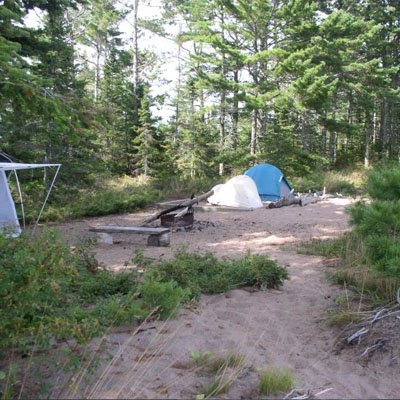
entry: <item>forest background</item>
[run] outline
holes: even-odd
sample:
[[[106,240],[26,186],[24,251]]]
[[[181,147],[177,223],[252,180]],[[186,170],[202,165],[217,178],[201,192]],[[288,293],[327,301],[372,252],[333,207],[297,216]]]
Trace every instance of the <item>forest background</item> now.
[[[85,188],[85,196],[69,216],[89,215],[128,210],[160,195],[154,189],[163,190],[175,180],[202,180],[210,183],[244,171],[254,163],[267,162],[277,165],[289,178],[304,177],[326,170],[375,165],[379,160],[399,160],[400,152],[399,64],[400,2],[391,0],[164,0],[157,2],[106,0],[6,0],[0,3],[0,150],[23,162],[61,162],[63,167],[54,202],[64,203],[68,196],[77,196]],[[160,37],[167,38],[176,49],[176,73],[171,83],[175,89],[162,91],[166,60],[154,52],[143,37],[149,31],[155,41]],[[126,198],[115,188],[106,194],[104,177],[139,176],[151,176],[153,186],[140,193],[131,188]],[[104,210],[104,204],[91,211],[87,188],[101,187],[103,196],[115,196],[104,203],[119,203]],[[48,181],[26,176],[29,192],[40,192]],[[162,18],[139,18],[143,6],[158,7]],[[42,19],[37,27],[28,26],[26,16],[33,11]],[[50,207],[46,218],[57,219],[68,215]],[[162,119],[153,112],[156,108],[174,110]],[[129,23],[130,35],[123,34],[123,25]]]

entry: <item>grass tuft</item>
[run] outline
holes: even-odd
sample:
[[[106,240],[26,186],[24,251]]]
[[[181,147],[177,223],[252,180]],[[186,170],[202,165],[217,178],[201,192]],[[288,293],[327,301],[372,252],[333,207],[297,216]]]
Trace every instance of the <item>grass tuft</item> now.
[[[276,395],[289,392],[293,387],[295,383],[295,379],[290,371],[274,368],[272,369],[265,370],[260,373],[260,379],[259,390],[261,394],[266,395]]]
[[[221,371],[226,368],[236,368],[244,364],[246,359],[246,356],[247,355],[235,352],[231,352],[226,355],[213,358],[210,358],[206,363],[206,368],[209,373],[217,373]]]
[[[314,255],[322,256],[327,257],[340,257],[344,252],[346,248],[347,241],[346,234],[337,239],[325,240],[314,238],[308,241],[302,243],[298,246],[297,251],[299,254]]]
[[[350,310],[340,310],[338,311],[334,311],[329,313],[327,318],[326,321],[328,325],[329,326],[334,327],[343,328],[349,324],[361,321],[362,317],[362,314],[358,312]]]
[[[231,386],[231,382],[225,381],[223,378],[220,377],[216,378],[210,383],[204,386],[203,391],[205,398],[213,397],[218,395],[219,394],[228,392]]]

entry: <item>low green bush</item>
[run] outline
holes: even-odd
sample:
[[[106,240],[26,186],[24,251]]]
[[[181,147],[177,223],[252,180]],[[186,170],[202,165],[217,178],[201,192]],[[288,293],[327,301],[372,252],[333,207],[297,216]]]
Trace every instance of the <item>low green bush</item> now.
[[[116,275],[102,268],[98,268],[93,256],[83,247],[72,250],[68,245],[64,243],[55,231],[46,231],[39,235],[24,233],[21,237],[11,239],[0,235],[0,251],[2,258],[0,269],[0,307],[2,311],[0,317],[0,348],[25,346],[34,340],[42,346],[46,346],[52,336],[57,339],[74,338],[80,342],[86,342],[103,331],[112,324],[118,324],[143,318],[146,313],[136,295],[136,273],[127,272]],[[132,306],[132,301],[137,303]]]
[[[348,209],[350,216],[349,224],[353,227],[353,231],[339,239],[345,241],[344,246],[338,248],[338,253],[334,253],[342,258],[339,267],[332,277],[337,283],[351,285],[355,290],[368,295],[376,303],[389,302],[395,300],[396,292],[400,285],[400,170],[399,165],[380,166],[368,173],[366,188],[368,195],[373,199],[370,203],[358,202]],[[332,243],[340,243],[336,241]]]
[[[378,200],[396,201],[400,200],[400,166],[397,165],[390,168],[378,168],[371,171],[368,176],[366,187],[367,191],[371,198]]]
[[[363,236],[367,236],[372,234],[377,235],[383,235],[398,236],[400,233],[400,200],[396,201],[385,201],[377,200],[368,205],[361,202],[356,203],[349,211],[350,215],[350,223],[358,233],[359,233]]]
[[[358,233],[363,239],[366,249],[366,254],[375,272],[383,277],[400,280],[400,242],[399,238],[400,232],[400,200],[392,201],[375,200],[369,205],[362,203],[358,203],[350,209],[350,222],[354,227],[354,231]]]
[[[143,306],[150,310],[155,308],[162,319],[170,316],[174,316],[179,307],[182,302],[188,299],[189,294],[189,290],[181,288],[173,279],[166,282],[160,282],[156,280],[149,274],[139,286],[138,290],[141,295],[143,302]]]
[[[99,266],[85,244],[72,248],[62,240],[56,231],[48,230],[36,235],[25,233],[18,238],[9,238],[0,235],[0,253],[2,257],[0,270],[0,348],[29,346],[33,339],[45,347],[51,338],[61,339],[74,338],[80,342],[85,342],[100,334],[109,326],[136,322],[155,309],[157,314],[164,318],[174,313],[182,302],[190,298],[200,298],[201,293],[220,293],[236,287],[250,285],[264,287],[280,287],[288,276],[287,270],[264,256],[248,254],[240,260],[218,259],[210,253],[203,255],[196,253],[191,254],[183,250],[177,252],[172,260],[149,265],[149,261],[139,255],[135,259],[148,269],[140,280],[135,270],[115,274]]]
[[[276,262],[263,255],[252,255],[248,253],[242,258],[237,260],[223,259],[218,259],[211,253],[200,254],[198,253],[188,253],[186,250],[182,249],[177,252],[172,260],[163,261],[150,267],[150,272],[154,279],[161,282],[176,281],[180,287],[190,289],[190,297],[199,299],[202,293],[212,294],[221,293],[234,288],[248,286],[254,286],[272,288],[279,288],[285,280],[289,279],[289,275],[286,268],[278,266]]]

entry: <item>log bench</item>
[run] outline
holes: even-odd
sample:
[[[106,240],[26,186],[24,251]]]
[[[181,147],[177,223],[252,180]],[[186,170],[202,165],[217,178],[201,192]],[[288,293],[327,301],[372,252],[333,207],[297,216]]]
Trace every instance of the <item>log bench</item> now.
[[[169,246],[170,242],[170,229],[166,228],[148,227],[136,227],[114,226],[98,226],[90,229],[90,231],[97,233],[99,241],[102,243],[113,244],[112,234],[118,233],[139,234],[148,234],[147,246]]]

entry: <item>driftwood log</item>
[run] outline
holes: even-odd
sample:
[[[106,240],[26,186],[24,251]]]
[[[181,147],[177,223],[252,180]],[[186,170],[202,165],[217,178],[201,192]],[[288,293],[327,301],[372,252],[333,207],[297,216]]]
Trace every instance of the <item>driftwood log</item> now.
[[[267,206],[270,208],[278,208],[295,204],[300,204],[301,200],[302,199],[297,197],[291,196],[293,197],[284,197],[277,201],[273,202],[272,202]]]
[[[322,200],[327,197],[325,195],[325,189],[322,196],[313,194],[307,194],[298,196],[294,196],[293,189],[289,194],[283,197],[279,200],[271,203],[267,206],[270,208],[278,208],[295,204],[297,204],[303,207],[309,204],[317,202]]]
[[[281,199],[274,202],[271,202],[268,206],[268,208],[278,208],[291,205],[294,204],[299,204],[300,200],[300,198],[294,196],[294,190],[292,189],[289,194],[286,195],[281,198]]]
[[[181,203],[166,210],[161,211],[154,214],[146,218],[143,222],[143,224],[147,224],[154,221],[159,218],[163,215],[168,214],[179,209],[185,209],[178,213],[175,218],[181,217],[181,216],[185,215],[194,204],[198,204],[201,201],[206,199],[212,195],[213,195],[214,191],[212,190],[199,196],[191,199],[187,199],[185,200]]]
[[[300,201],[300,206],[304,206],[303,207],[309,204],[314,203],[320,201],[324,199],[324,197],[318,196],[307,195],[305,196],[301,196]]]

